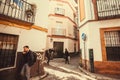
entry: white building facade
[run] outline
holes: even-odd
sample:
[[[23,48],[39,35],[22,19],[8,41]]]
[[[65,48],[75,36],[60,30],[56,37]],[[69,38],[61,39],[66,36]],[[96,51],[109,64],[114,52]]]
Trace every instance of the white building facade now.
[[[79,23],[80,39],[80,47],[82,55],[82,63],[83,67],[90,71],[94,69],[95,72],[101,73],[116,74],[120,74],[120,68],[117,66],[120,65],[120,29],[120,22],[119,24],[120,18],[120,9],[119,11],[120,1],[118,0],[79,0],[79,10],[80,14],[79,19],[80,19]],[[86,41],[82,40],[82,37],[81,37],[83,33],[86,34]],[[93,58],[91,62],[90,54],[92,49],[93,53]]]
[[[76,7],[76,4],[74,0],[49,0],[49,13],[48,18],[49,16],[48,32],[48,41],[47,39],[48,48],[52,48],[56,51],[57,55],[56,57],[63,57],[63,53],[65,49],[66,47],[70,53],[78,52],[78,38],[77,23],[75,21],[76,15],[77,17],[76,11],[77,11],[75,7]]]
[[[27,0],[29,1],[23,0],[3,0],[1,1],[0,2],[0,78],[1,80],[5,80],[9,79],[14,80],[14,78],[13,78],[16,73],[15,72],[18,63],[17,63],[19,56],[18,54],[22,52],[23,52],[23,46],[28,45],[32,51],[40,52],[41,50],[46,48],[47,33],[48,17],[48,8],[45,6],[49,4],[49,1],[47,0],[41,0],[43,1],[37,0]],[[11,77],[7,77],[4,75],[7,75],[10,73]],[[10,69],[12,70],[5,73],[3,72],[9,70],[11,70]],[[3,75],[5,76],[2,76]]]

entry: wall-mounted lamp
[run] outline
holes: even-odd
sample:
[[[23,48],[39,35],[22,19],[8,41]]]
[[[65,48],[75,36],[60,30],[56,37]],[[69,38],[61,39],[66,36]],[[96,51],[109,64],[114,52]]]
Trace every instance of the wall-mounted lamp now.
[[[50,39],[50,42],[54,41],[53,40],[52,36]]]

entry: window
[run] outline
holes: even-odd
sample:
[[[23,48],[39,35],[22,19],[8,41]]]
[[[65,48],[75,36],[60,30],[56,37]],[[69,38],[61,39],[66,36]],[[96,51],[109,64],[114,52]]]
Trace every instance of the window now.
[[[98,19],[109,19],[116,18],[120,17],[120,0],[97,0],[97,7],[98,15]]]
[[[23,4],[22,0],[13,0],[13,4],[14,2],[18,7],[22,7],[23,5]]]
[[[56,27],[54,28],[52,28],[52,34],[54,35],[65,36],[65,30],[63,26],[63,22],[60,21],[56,21]]]
[[[56,21],[56,28],[61,28],[63,25],[64,24],[60,21]]]
[[[120,31],[108,31],[104,33],[105,42],[106,52],[107,56],[107,60],[112,61],[120,61]]]
[[[55,8],[55,14],[64,15],[65,13],[65,9],[61,8]]]
[[[76,38],[77,40],[78,36],[77,32],[78,32],[76,27],[74,27],[74,32],[73,32],[75,40]]]
[[[18,36],[14,35],[12,35],[0,33],[0,69],[12,67],[14,66],[15,62],[16,53],[18,40]]]
[[[65,36],[66,32],[65,33],[65,29],[53,28],[52,29],[52,35],[63,36]]]
[[[85,18],[85,7],[84,0],[80,0],[79,4],[80,12],[80,21],[84,20]]]

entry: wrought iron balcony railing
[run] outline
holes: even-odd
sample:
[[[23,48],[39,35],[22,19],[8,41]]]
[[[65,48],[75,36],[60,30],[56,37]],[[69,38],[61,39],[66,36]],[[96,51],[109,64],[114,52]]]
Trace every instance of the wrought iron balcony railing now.
[[[106,19],[120,18],[120,0],[96,0],[97,2],[96,1],[97,6],[98,18],[99,20]]]
[[[15,21],[18,20],[18,23],[20,21],[28,23],[34,23],[35,11],[35,7],[36,9],[35,5],[30,4],[24,0],[0,0],[0,18],[3,19],[9,19],[10,21],[10,19]]]
[[[56,28],[52,28],[52,35],[63,36],[67,35],[66,34],[66,30],[64,29]]]

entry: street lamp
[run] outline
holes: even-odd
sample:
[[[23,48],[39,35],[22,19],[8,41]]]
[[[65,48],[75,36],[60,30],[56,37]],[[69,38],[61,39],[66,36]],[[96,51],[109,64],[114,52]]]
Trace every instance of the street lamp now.
[[[50,42],[54,41],[53,40],[52,36],[50,39]]]

